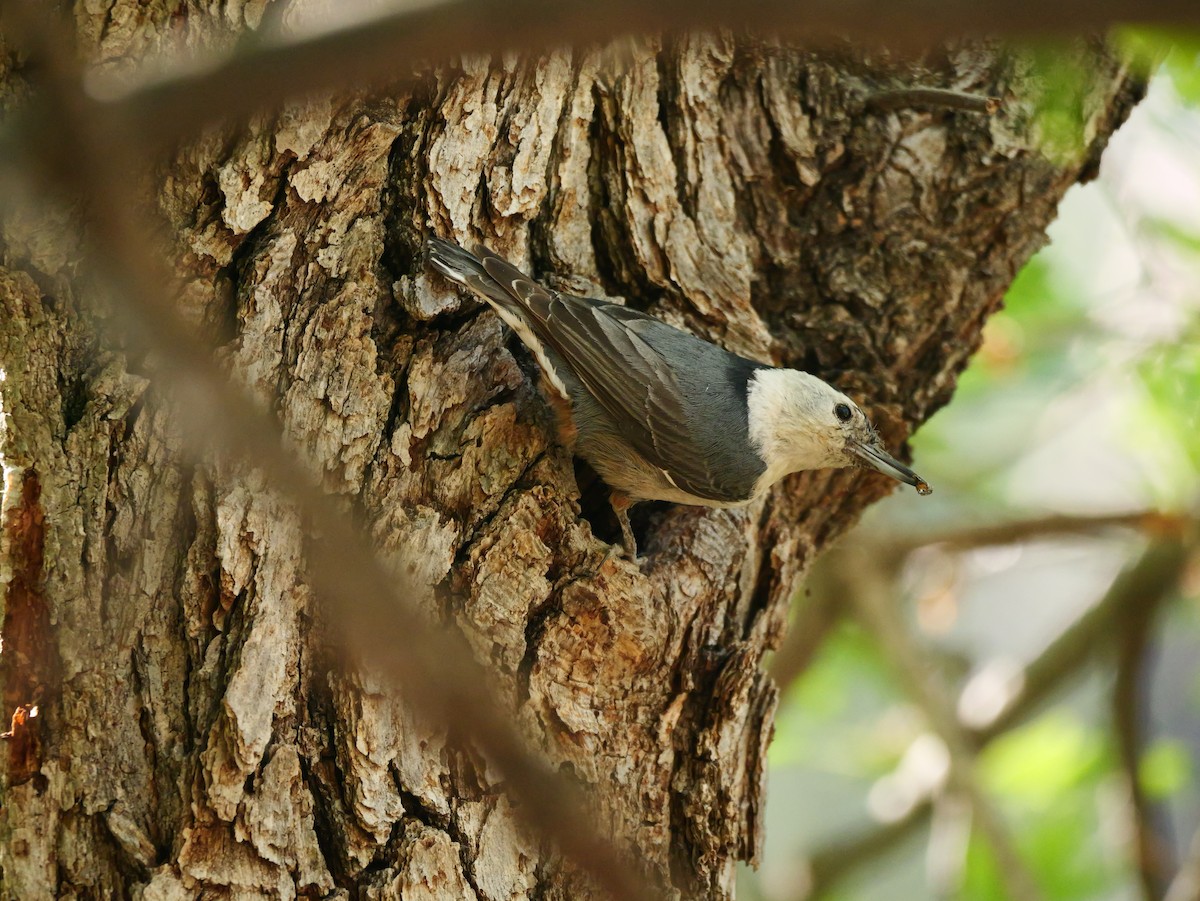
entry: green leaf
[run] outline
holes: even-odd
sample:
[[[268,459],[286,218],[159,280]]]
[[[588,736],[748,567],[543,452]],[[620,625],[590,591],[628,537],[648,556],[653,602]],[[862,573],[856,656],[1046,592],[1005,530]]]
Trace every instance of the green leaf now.
[[[1146,460],[1147,475],[1165,505],[1187,505],[1200,487],[1200,383],[1200,316],[1178,342],[1156,345],[1145,354],[1137,370],[1146,400],[1128,413],[1129,425],[1125,432],[1125,441]]]
[[[1114,31],[1114,44],[1147,76],[1161,69],[1173,82],[1175,89],[1182,99],[1193,104],[1200,103],[1200,34],[1193,30],[1137,27],[1125,27]]]
[[[1103,769],[1105,747],[1102,738],[1095,730],[1088,729],[1076,718],[1062,711],[1052,711],[1029,724],[997,739],[985,752],[981,761],[981,774],[988,788],[995,793],[1023,802],[1032,807],[1049,807],[1067,791]]]
[[[1034,46],[1029,52],[1032,100],[1035,106],[1034,129],[1039,148],[1049,159],[1066,162],[1080,160],[1086,148],[1085,127],[1088,116],[1089,71],[1082,45],[1059,42]]]
[[[1138,766],[1138,779],[1145,794],[1152,800],[1163,800],[1179,793],[1190,786],[1192,779],[1192,764],[1190,752],[1183,742],[1173,739],[1163,739],[1156,741],[1144,754]]]

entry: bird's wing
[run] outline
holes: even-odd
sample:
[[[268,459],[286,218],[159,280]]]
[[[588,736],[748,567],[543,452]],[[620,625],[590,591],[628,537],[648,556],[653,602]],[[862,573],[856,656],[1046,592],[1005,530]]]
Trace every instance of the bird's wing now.
[[[725,502],[745,500],[711,471],[711,457],[689,423],[687,401],[670,363],[636,331],[641,326],[659,322],[641,313],[618,306],[552,292],[528,278],[500,258],[482,248],[476,249],[488,274],[511,293],[527,309],[537,334],[563,358],[577,377],[619,426],[623,436],[647,461],[659,468],[675,486],[698,497]]]

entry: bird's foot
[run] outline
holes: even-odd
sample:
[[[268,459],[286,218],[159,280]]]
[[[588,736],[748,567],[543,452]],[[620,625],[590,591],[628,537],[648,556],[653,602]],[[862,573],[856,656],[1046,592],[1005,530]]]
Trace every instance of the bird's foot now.
[[[637,543],[631,527],[627,512],[633,501],[623,493],[614,491],[610,496],[610,502],[621,531],[622,539],[619,552],[617,544],[611,546],[606,558],[613,557],[620,553],[641,570],[648,558],[638,556]]]
[[[628,496],[618,492],[613,492],[610,498],[611,505],[621,530],[623,548],[626,556],[631,562],[638,563],[637,544],[628,517],[628,510],[632,503]]]
[[[622,549],[626,557],[633,562],[638,562],[637,544],[626,516],[622,513],[619,517],[622,533]]]

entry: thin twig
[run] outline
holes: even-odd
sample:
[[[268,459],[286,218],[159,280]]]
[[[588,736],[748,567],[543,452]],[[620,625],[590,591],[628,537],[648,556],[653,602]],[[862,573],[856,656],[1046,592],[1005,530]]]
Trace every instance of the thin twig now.
[[[1002,102],[999,97],[975,94],[949,89],[926,87],[887,90],[876,93],[867,98],[866,107],[873,110],[886,112],[917,108],[949,109],[990,115],[994,114],[1000,109]]]
[[[320,530],[321,540],[308,543],[308,575],[330,612],[328,619],[344,627],[344,641],[403,686],[406,699],[431,721],[463,731],[504,778],[504,788],[530,824],[614,898],[647,898],[651,894],[629,866],[581,814],[574,788],[532,753],[488,687],[492,683],[459,635],[430,627],[412,602],[413,585],[384,566],[334,502],[284,447],[278,426],[237,389],[175,312],[173,275],[153,252],[155,238],[136,199],[140,196],[132,165],[137,156],[118,125],[97,117],[98,107],[84,98],[64,25],[53,22],[33,3],[7,3],[3,23],[40,64],[40,102],[58,145],[73,148],[71,166],[58,173],[70,191],[89,200],[90,266],[114,289],[110,300],[124,311],[129,340],[170,363],[159,368],[159,379],[189,411],[180,423],[194,447],[213,446],[264,471],[272,487],[287,495]]]

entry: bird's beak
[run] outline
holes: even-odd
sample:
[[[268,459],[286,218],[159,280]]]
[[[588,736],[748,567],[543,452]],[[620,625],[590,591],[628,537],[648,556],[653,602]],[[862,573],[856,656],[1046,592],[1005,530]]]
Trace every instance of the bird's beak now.
[[[864,464],[901,482],[914,486],[920,495],[928,495],[932,493],[932,488],[910,468],[904,465],[880,448],[871,444],[850,441],[849,449],[861,459]]]

